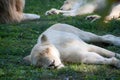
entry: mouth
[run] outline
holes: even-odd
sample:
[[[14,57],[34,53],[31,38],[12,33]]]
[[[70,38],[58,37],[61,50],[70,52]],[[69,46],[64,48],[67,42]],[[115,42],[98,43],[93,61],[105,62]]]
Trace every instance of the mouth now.
[[[56,66],[55,65],[55,61],[54,59],[48,67]]]

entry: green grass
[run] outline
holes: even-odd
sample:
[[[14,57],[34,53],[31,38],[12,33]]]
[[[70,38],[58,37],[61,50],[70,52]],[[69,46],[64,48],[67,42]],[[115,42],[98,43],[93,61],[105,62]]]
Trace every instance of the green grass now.
[[[33,21],[11,24],[0,24],[0,80],[68,80],[66,79],[73,80],[120,80],[120,73],[119,69],[106,65],[95,65],[75,64],[71,64],[65,63],[66,67],[66,68],[59,70],[50,70],[39,68],[33,67],[35,66],[25,64],[23,61],[23,57],[29,54],[32,48],[37,41],[38,36],[45,30],[52,25],[56,23],[65,23],[73,25],[83,30],[89,31],[100,35],[105,34],[113,34],[117,36],[120,36],[120,21],[111,21],[110,23],[106,24],[99,20],[93,23],[84,20],[85,16],[69,17],[64,17],[60,15],[45,16],[44,14],[45,12],[46,11],[53,7],[58,8],[61,6],[64,0],[26,0],[26,5],[25,12],[30,13],[35,13],[41,15],[41,19]],[[120,47],[116,47],[112,45],[108,45],[100,44],[100,46],[112,51],[119,53],[120,53]]]

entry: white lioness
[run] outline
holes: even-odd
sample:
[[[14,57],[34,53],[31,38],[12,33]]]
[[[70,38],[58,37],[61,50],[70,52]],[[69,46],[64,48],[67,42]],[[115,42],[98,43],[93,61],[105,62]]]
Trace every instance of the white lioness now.
[[[120,46],[120,37],[112,36],[114,35],[109,35],[99,36],[92,33],[83,31],[73,26],[66,24],[61,24],[59,23],[54,25],[41,34],[36,45],[33,48],[30,55],[27,56],[23,59],[26,60],[28,63],[28,61],[32,64],[36,66],[47,68],[56,68],[58,69],[64,67],[63,61],[64,62],[80,63],[93,64],[106,64],[115,66],[118,68],[120,68],[120,60],[116,58],[120,58],[120,54],[116,53],[110,51],[94,45],[88,44],[85,42],[103,42],[112,44],[118,46]]]
[[[114,0],[110,1],[104,0],[66,0],[61,8],[60,9],[62,10],[60,10],[53,8],[45,13],[46,15],[53,14],[59,14],[61,13],[65,16],[74,16],[88,14],[92,13],[97,10],[103,9],[107,4],[112,4],[107,6],[112,7],[112,9],[110,13],[106,18],[106,21],[108,21],[114,18],[114,19],[118,19],[120,16],[120,6],[119,2],[118,4],[119,0]],[[88,16],[87,19],[91,19],[89,18],[93,19],[93,21],[97,19],[102,18],[98,15],[90,15],[92,16]]]

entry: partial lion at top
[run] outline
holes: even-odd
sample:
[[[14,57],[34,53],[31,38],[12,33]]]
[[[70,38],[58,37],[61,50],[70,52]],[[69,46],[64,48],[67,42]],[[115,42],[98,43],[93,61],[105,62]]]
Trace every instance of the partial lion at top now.
[[[74,16],[81,15],[90,14],[95,12],[99,12],[102,11],[102,14],[106,13],[104,12],[109,13],[106,17],[105,15],[105,21],[109,21],[113,19],[119,19],[120,15],[120,0],[65,0],[63,5],[61,6],[60,10],[53,8],[50,10],[49,10],[45,13],[46,15],[55,14],[60,14],[60,13],[64,15],[62,16]],[[91,16],[87,16],[86,19],[92,19],[92,22],[96,20],[97,19],[101,18],[101,16],[97,15],[89,15]],[[110,9],[110,13],[109,11]]]
[[[20,22],[26,20],[30,20],[39,19],[40,17],[40,16],[35,14],[23,13],[23,11],[25,4],[25,0],[0,0],[0,23],[9,23]]]

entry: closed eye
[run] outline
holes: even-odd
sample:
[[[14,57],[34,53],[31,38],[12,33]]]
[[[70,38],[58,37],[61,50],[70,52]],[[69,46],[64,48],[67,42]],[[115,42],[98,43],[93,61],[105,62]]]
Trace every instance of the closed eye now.
[[[65,1],[67,2],[64,2],[64,4],[68,4],[70,2]]]

